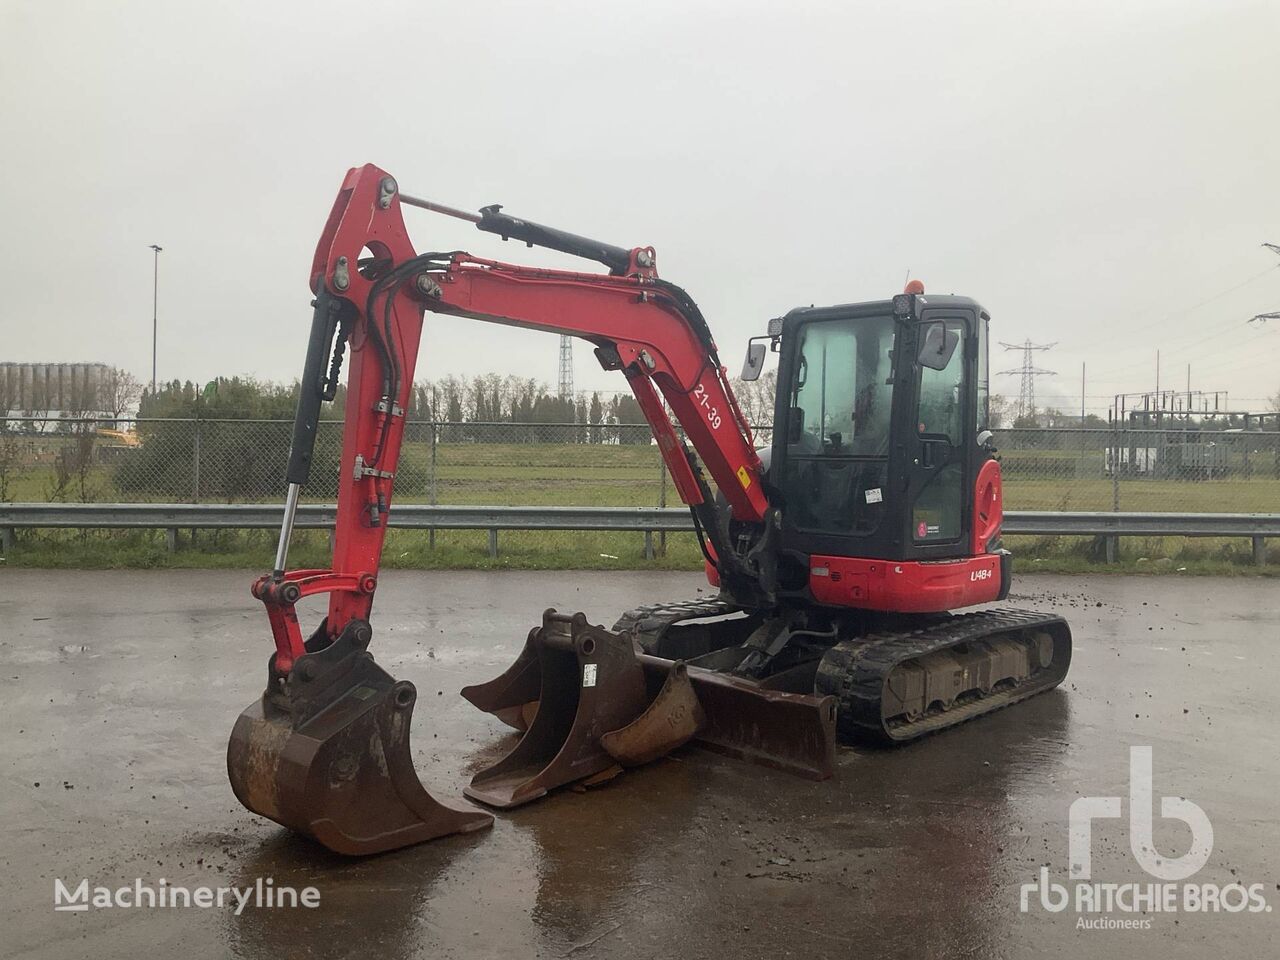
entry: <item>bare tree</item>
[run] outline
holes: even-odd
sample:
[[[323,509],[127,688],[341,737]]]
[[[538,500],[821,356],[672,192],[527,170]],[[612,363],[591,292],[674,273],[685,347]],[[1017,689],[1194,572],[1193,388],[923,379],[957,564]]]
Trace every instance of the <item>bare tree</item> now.
[[[999,394],[991,394],[989,398],[989,413],[988,424],[991,429],[997,429],[1007,426],[1012,417],[1014,404],[1007,398]]]
[[[23,412],[25,417],[31,421],[30,426],[33,432],[43,434],[47,429],[54,407],[47,384],[42,379],[36,379],[31,385],[27,408]]]
[[[117,420],[121,418],[125,412],[133,409],[140,399],[142,391],[140,382],[129,371],[116,367],[111,367],[102,376],[99,384],[98,399],[101,410],[111,413],[112,417]]]
[[[54,464],[54,476],[48,493],[51,501],[66,500],[68,493],[74,493],[81,502],[88,502],[96,496],[91,483],[98,423],[91,416],[101,408],[100,385],[89,381],[73,383],[68,395],[64,398],[65,410],[60,432],[70,435],[62,442]]]
[[[21,441],[19,424],[0,419],[0,502],[9,502],[12,498],[12,484],[18,465]],[[16,377],[0,375],[0,417],[7,417],[10,411],[15,410],[19,401]]]
[[[765,372],[755,381],[732,380],[731,385],[740,407],[748,422],[754,426],[767,426],[772,422],[777,384],[777,368]]]

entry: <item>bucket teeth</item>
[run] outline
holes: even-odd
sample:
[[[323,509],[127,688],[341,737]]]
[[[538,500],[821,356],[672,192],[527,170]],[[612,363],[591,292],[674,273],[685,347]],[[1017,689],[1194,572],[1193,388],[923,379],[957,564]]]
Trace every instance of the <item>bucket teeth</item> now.
[[[368,623],[354,620],[331,645],[298,658],[287,678],[273,677],[266,693],[239,715],[228,745],[228,771],[235,795],[248,809],[313,838],[337,854],[362,855],[382,852],[455,833],[465,833],[491,826],[494,818],[479,810],[439,803],[421,786],[412,763],[409,734],[416,691],[411,682],[394,680],[365,650],[370,635]]]
[[[512,668],[495,681],[468,689],[467,698],[483,708],[510,707],[526,701],[533,687],[520,687],[530,676],[538,678],[537,710],[523,738],[505,758],[476,774],[464,792],[469,798],[503,809],[533,801],[555,788],[596,776],[616,763],[600,741],[604,734],[626,726],[644,711],[648,700],[644,671],[637,660],[630,640],[588,623],[582,613],[566,616],[549,609],[544,615],[542,626],[531,633],[524,652]],[[496,694],[487,700],[475,694],[479,690]]]

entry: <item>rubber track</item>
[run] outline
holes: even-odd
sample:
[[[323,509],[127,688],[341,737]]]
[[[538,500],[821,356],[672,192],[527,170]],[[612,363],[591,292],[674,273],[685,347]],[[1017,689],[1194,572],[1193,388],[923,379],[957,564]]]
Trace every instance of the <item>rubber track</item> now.
[[[715,598],[698,598],[688,600],[646,605],[624,612],[612,627],[613,632],[629,634],[645,652],[653,649],[669,627],[682,621],[727,615],[742,610],[741,606]]]
[[[823,656],[815,682],[816,692],[838,696],[838,732],[842,741],[900,743],[958,724],[1012,704],[1057,686],[1065,676],[1070,663],[1070,630],[1064,618],[1026,610],[996,609],[955,616],[914,630],[876,633],[839,642]],[[1055,639],[1052,666],[1014,688],[989,695],[908,724],[887,728],[881,716],[881,698],[886,678],[899,664],[964,643],[989,639],[1005,633],[1046,628]]]

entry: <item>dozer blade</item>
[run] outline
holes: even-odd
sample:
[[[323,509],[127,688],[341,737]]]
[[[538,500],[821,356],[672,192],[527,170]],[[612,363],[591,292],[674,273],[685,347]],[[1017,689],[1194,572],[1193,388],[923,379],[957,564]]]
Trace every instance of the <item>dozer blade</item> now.
[[[826,780],[834,775],[837,734],[837,698],[828,695],[802,694],[769,689],[752,681],[689,664],[687,674],[705,719],[691,742],[727,756],[813,780]],[[638,655],[651,687],[667,674],[672,662],[643,654]]]
[[[379,853],[455,833],[465,833],[491,826],[494,818],[479,810],[439,803],[419,783],[411,757],[409,733],[416,692],[412,683],[397,680],[376,665],[366,648],[371,635],[368,623],[354,620],[331,645],[298,658],[287,678],[272,677],[267,692],[240,715],[231,734],[227,757],[229,777],[237,798],[250,810],[315,839],[337,853],[351,855]]]
[[[602,774],[616,764],[599,740],[603,734],[631,723],[647,706],[645,678],[629,640],[588,623],[583,614],[564,615],[548,609],[541,627],[530,633],[523,656],[531,654],[540,678],[537,709],[523,738],[505,758],[477,773],[463,793],[470,798],[498,808],[510,808],[535,800],[555,788]],[[517,701],[528,692],[523,689],[511,697]],[[508,701],[498,707],[520,706]]]

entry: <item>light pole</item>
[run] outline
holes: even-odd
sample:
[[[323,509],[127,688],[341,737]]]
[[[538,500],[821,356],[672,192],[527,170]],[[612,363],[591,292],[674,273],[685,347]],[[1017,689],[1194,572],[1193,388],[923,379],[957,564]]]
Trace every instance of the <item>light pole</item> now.
[[[151,393],[154,398],[157,386],[157,332],[158,328],[157,319],[158,291],[158,256],[163,248],[155,243],[149,246],[154,252],[153,285],[153,356],[151,386]]]

